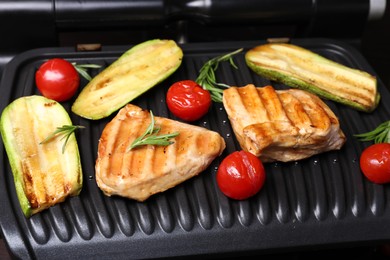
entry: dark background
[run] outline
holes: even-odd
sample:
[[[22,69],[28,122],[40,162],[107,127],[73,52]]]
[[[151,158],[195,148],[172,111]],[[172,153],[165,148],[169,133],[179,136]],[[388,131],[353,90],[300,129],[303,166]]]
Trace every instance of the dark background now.
[[[390,88],[390,12],[389,7],[390,3],[389,2],[387,8],[383,18],[379,20],[369,22],[365,27],[363,33],[361,37],[361,47],[360,49],[362,53],[374,68],[386,86]]]

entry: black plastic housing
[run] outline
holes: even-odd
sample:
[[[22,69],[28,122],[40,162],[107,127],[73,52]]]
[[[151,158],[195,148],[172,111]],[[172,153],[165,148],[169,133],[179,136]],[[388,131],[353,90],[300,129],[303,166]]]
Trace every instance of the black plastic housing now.
[[[73,43],[90,43],[94,41],[104,44],[112,44],[112,39],[116,38],[116,44],[132,44],[152,38],[168,37],[188,42],[197,42],[227,40],[252,40],[261,38],[278,37],[302,38],[307,37],[327,37],[349,39],[359,39],[368,20],[370,8],[370,0],[314,0],[247,0],[243,1],[231,0],[210,0],[206,1],[190,0],[92,0],[79,1],[75,0],[13,0],[11,1],[0,1],[0,34],[3,38],[0,42],[0,51],[17,52],[33,48],[43,47],[68,46]],[[68,40],[75,37],[74,41]]]

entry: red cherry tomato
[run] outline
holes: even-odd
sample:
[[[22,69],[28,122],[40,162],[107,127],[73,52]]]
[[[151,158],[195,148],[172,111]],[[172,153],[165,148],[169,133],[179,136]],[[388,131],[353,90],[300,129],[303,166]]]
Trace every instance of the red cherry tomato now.
[[[379,144],[374,144],[367,147],[362,153],[360,157],[360,167],[364,175],[371,181],[378,184],[381,184],[390,182],[390,143],[377,143]]]
[[[78,73],[74,67],[71,63],[63,59],[58,58],[54,58],[49,60],[41,65],[37,71],[35,77],[36,84],[38,88],[42,95],[46,97],[60,102],[68,100],[75,94],[79,86],[80,79]]]
[[[191,80],[184,80],[175,83],[169,88],[166,97],[166,102],[169,109],[175,116],[183,120],[188,121],[194,121],[199,119],[207,113],[212,102],[210,93],[195,82]]]
[[[246,199],[256,194],[262,187],[266,177],[263,165],[260,159],[251,153],[244,151],[235,151],[227,156],[221,163],[218,169],[216,180],[221,191],[227,196],[234,199],[241,200]]]

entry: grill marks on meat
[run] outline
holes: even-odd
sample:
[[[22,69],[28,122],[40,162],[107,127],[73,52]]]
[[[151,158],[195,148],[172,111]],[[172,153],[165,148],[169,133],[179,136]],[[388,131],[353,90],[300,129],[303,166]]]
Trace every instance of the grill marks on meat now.
[[[223,99],[223,103],[236,136],[242,148],[260,157],[263,162],[282,161],[284,162],[304,159],[316,154],[332,150],[340,149],[346,141],[345,135],[340,128],[338,119],[328,106],[317,96],[308,92],[296,89],[282,90],[276,90],[271,86],[256,88],[253,84],[242,87],[234,87],[224,90]]]
[[[149,112],[129,103],[106,125],[99,140],[98,155],[95,166],[97,183],[100,189],[108,196],[117,195],[141,201],[145,200],[152,195],[166,190],[204,171],[211,163],[217,157],[226,149],[224,139],[217,133],[204,128],[179,122],[161,117],[155,117],[155,126],[161,128],[159,135],[176,132],[180,134],[171,140],[175,142],[168,146],[157,146],[147,145],[135,148],[129,151],[126,150],[134,140],[145,132],[151,121]]]

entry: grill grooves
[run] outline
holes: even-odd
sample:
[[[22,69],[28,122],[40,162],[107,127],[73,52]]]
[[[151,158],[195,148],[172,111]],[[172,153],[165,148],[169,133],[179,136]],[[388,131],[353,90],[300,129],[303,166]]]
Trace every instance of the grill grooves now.
[[[175,225],[173,217],[173,213],[167,199],[166,200],[166,196],[162,196],[158,198],[157,197],[153,208],[158,220],[160,226],[163,231],[167,233],[171,233],[175,227]]]
[[[147,205],[142,203],[136,203],[135,206],[136,218],[138,221],[138,226],[142,232],[148,235],[152,234],[154,230],[155,226],[155,224]]]
[[[72,197],[69,203],[70,204],[69,209],[67,211],[70,216],[69,219],[71,219],[71,225],[76,229],[77,233],[83,240],[87,240],[87,241],[91,239],[93,235],[93,225],[90,220],[87,216],[87,213],[80,200],[78,197]]]
[[[344,181],[340,173],[341,171],[339,160],[336,153],[334,156],[330,155],[328,156],[327,160],[333,163],[323,163],[322,166],[324,170],[325,174],[324,173],[325,182],[327,189],[327,195],[329,202],[329,208],[333,214],[336,218],[341,219],[345,216],[346,212],[346,206],[345,202],[346,198],[343,185]]]
[[[48,225],[44,222],[44,220],[41,216],[37,217],[38,216],[34,216],[31,218],[31,222],[28,222],[27,225],[35,242],[39,244],[46,244],[50,238],[50,233]]]
[[[287,190],[287,186],[286,181],[287,175],[283,172],[279,172],[274,175],[275,182],[278,184],[275,184],[274,188],[275,190],[273,195],[276,201],[273,202],[277,205],[274,205],[274,206],[276,218],[277,218],[279,222],[283,223],[287,223],[291,218],[291,206],[289,202],[289,196]]]
[[[308,219],[310,214],[309,209],[309,205],[308,194],[306,188],[304,184],[304,177],[302,174],[302,169],[297,165],[291,169],[292,181],[292,183],[293,189],[289,191],[290,196],[292,203],[291,203],[294,208],[295,217],[300,221],[303,222]]]
[[[50,210],[54,212],[52,212],[50,220],[51,226],[56,235],[62,242],[66,242],[70,240],[72,236],[71,230],[71,226],[69,222],[64,214],[62,207],[54,207]]]
[[[175,192],[174,190],[175,203],[174,205],[175,213],[178,223],[181,228],[186,231],[191,231],[195,225],[195,221],[193,211],[191,210],[187,196],[183,187],[181,185]]]
[[[213,215],[211,211],[207,194],[205,189],[205,185],[202,180],[202,178],[195,177],[195,178],[192,184],[193,184],[193,190],[192,188],[190,193],[194,195],[190,197],[193,205],[194,211],[198,217],[198,221],[201,227],[207,230],[211,229],[213,226]],[[209,173],[205,172],[207,173],[205,174],[211,174]],[[212,165],[209,166],[212,167]]]

